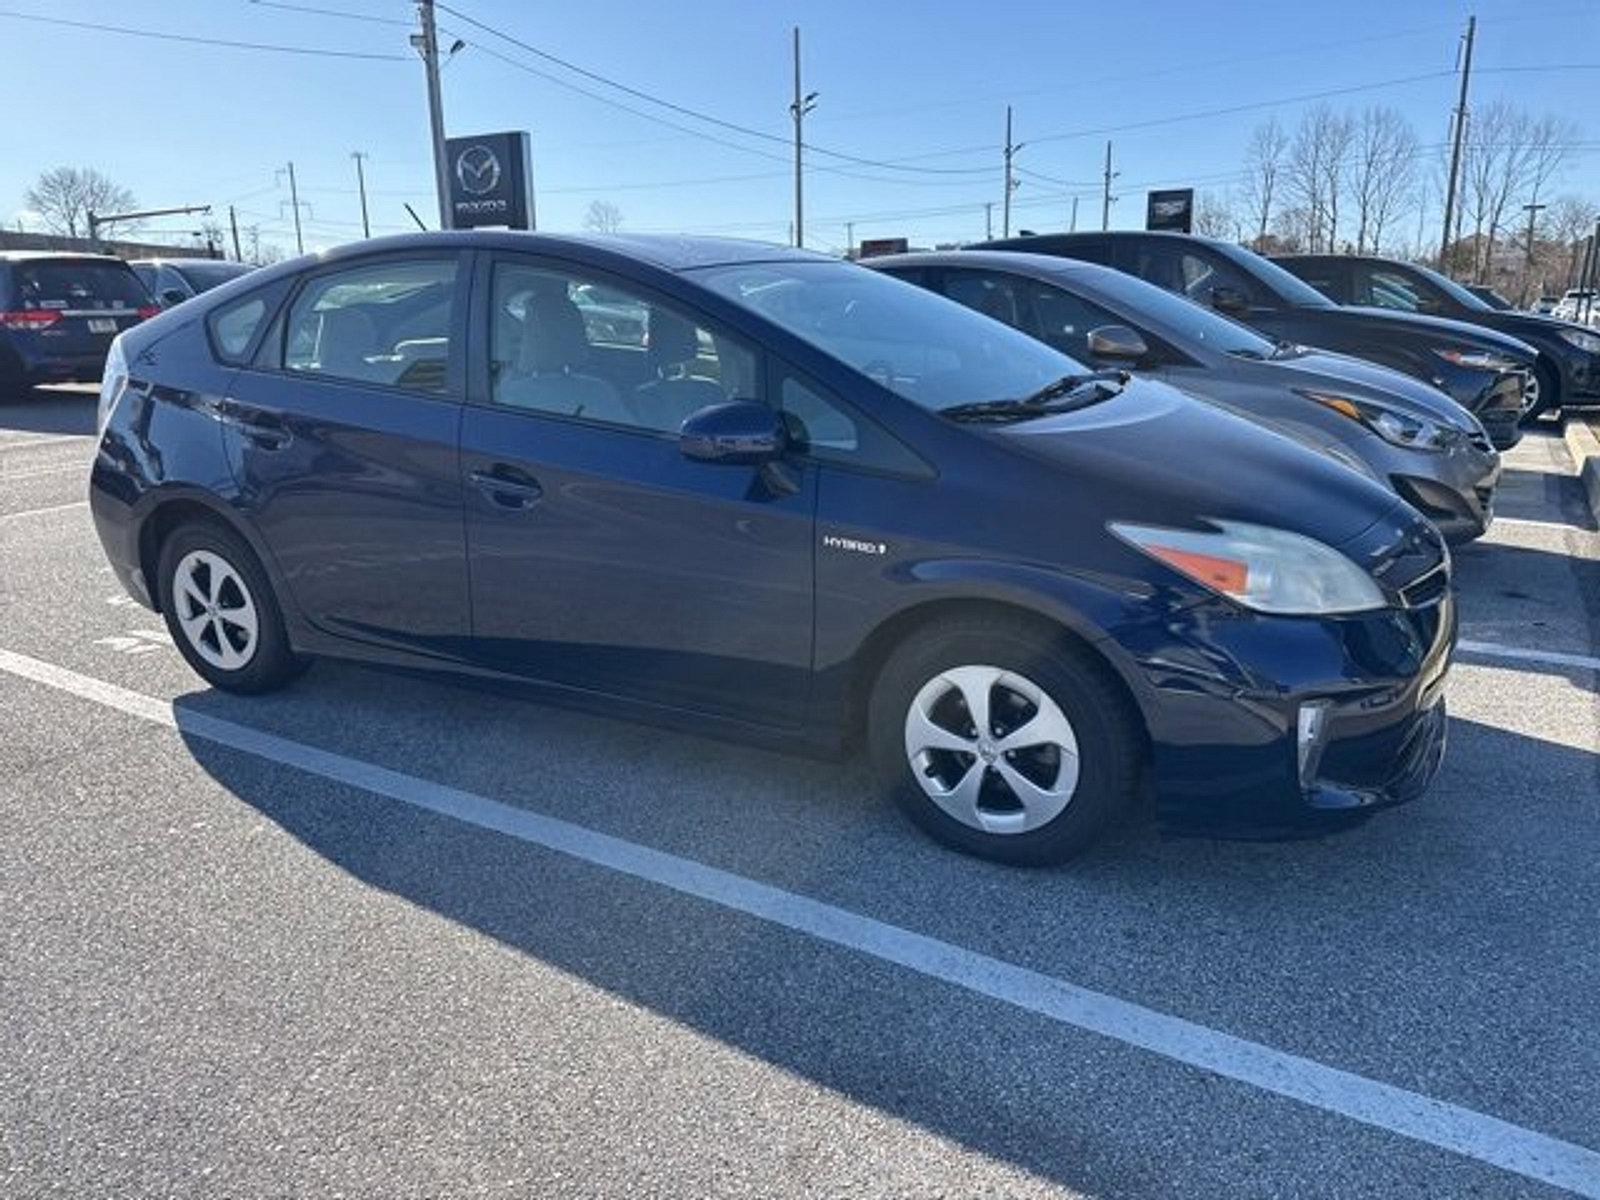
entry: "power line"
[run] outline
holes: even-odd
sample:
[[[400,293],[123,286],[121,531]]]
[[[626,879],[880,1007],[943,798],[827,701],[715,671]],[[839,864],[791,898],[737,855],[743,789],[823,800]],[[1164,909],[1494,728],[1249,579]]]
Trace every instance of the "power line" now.
[[[11,10],[0,10],[0,17],[58,26],[102,32],[108,32],[143,38],[236,49],[243,49],[321,57],[375,61],[406,61],[401,55],[326,49],[322,48],[230,40],[148,30],[18,12]]]

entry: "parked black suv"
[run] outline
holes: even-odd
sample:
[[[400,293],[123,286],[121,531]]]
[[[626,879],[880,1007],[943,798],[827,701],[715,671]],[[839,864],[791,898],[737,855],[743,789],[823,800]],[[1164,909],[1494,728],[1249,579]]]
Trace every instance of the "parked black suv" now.
[[[1111,266],[1213,307],[1277,339],[1350,354],[1417,376],[1439,387],[1480,419],[1497,450],[1515,446],[1537,355],[1533,348],[1504,334],[1454,321],[1384,309],[1340,306],[1268,259],[1232,243],[1175,233],[1111,232],[1103,233],[1037,235],[985,243],[982,248],[1016,250],[1069,257]]]
[[[1533,347],[1539,353],[1527,408],[1527,419],[1564,406],[1600,404],[1600,333],[1576,323],[1495,306],[1470,289],[1429,268],[1385,258],[1358,256],[1296,255],[1273,260],[1339,304],[1368,306],[1418,314],[1446,317],[1512,335]]]
[[[128,264],[114,257],[43,252],[0,252],[0,388],[10,389],[39,383],[98,380],[111,342],[117,334],[160,311]]]

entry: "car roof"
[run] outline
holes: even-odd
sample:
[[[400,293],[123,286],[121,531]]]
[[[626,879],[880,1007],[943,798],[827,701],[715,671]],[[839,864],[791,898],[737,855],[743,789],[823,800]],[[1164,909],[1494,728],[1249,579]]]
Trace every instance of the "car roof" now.
[[[718,237],[663,234],[554,234],[507,230],[422,231],[349,243],[330,250],[319,256],[327,261],[371,253],[468,248],[543,252],[601,258],[612,255],[642,260],[672,272],[716,265],[769,261],[840,261],[827,255],[753,240]]]
[[[154,257],[129,260],[131,265],[170,265],[174,266],[195,265],[217,265],[234,266],[248,269],[251,265],[230,260],[200,256],[183,256],[181,257]]]
[[[112,255],[107,255],[68,251],[32,250],[0,250],[0,262],[13,262],[46,260],[97,263],[114,263],[126,265],[125,260]]]
[[[1085,243],[1107,239],[1113,240],[1139,238],[1172,240],[1189,243],[1200,243],[1220,247],[1231,247],[1237,244],[1221,239],[1172,231],[1122,230],[1038,233],[971,244],[970,249],[999,248],[1021,248],[1030,243],[1064,245],[1076,242]]]
[[[1116,269],[1093,263],[1051,255],[1005,250],[974,248],[954,251],[915,252],[870,257],[861,261],[863,265],[875,268],[882,266],[944,266],[970,269],[984,268],[1041,279],[1078,280],[1091,285],[1099,278],[1122,276]]]

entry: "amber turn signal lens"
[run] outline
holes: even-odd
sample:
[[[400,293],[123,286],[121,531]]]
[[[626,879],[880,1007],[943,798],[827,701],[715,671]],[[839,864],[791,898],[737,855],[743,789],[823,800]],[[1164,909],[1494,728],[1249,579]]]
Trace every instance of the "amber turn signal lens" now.
[[[1244,596],[1248,589],[1248,566],[1245,562],[1157,544],[1150,544],[1146,546],[1148,552],[1204,585],[1233,596]]]

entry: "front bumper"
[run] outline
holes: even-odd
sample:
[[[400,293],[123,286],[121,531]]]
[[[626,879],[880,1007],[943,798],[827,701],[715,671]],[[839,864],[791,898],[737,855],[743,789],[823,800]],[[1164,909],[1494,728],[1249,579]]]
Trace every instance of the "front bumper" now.
[[[1459,544],[1483,535],[1492,523],[1494,496],[1502,468],[1498,455],[1487,442],[1477,443],[1464,439],[1447,451],[1428,455],[1414,454],[1389,477],[1394,490],[1435,525],[1450,544]]]
[[[1454,604],[1447,590],[1425,606],[1329,619],[1263,616],[1219,602],[1191,611],[1189,620],[1142,629],[1142,637],[1117,636],[1137,663],[1136,693],[1150,733],[1158,803],[1167,817],[1270,827],[1304,825],[1334,815],[1404,803],[1421,795],[1437,774],[1444,754],[1446,717],[1442,692],[1457,634]]]

